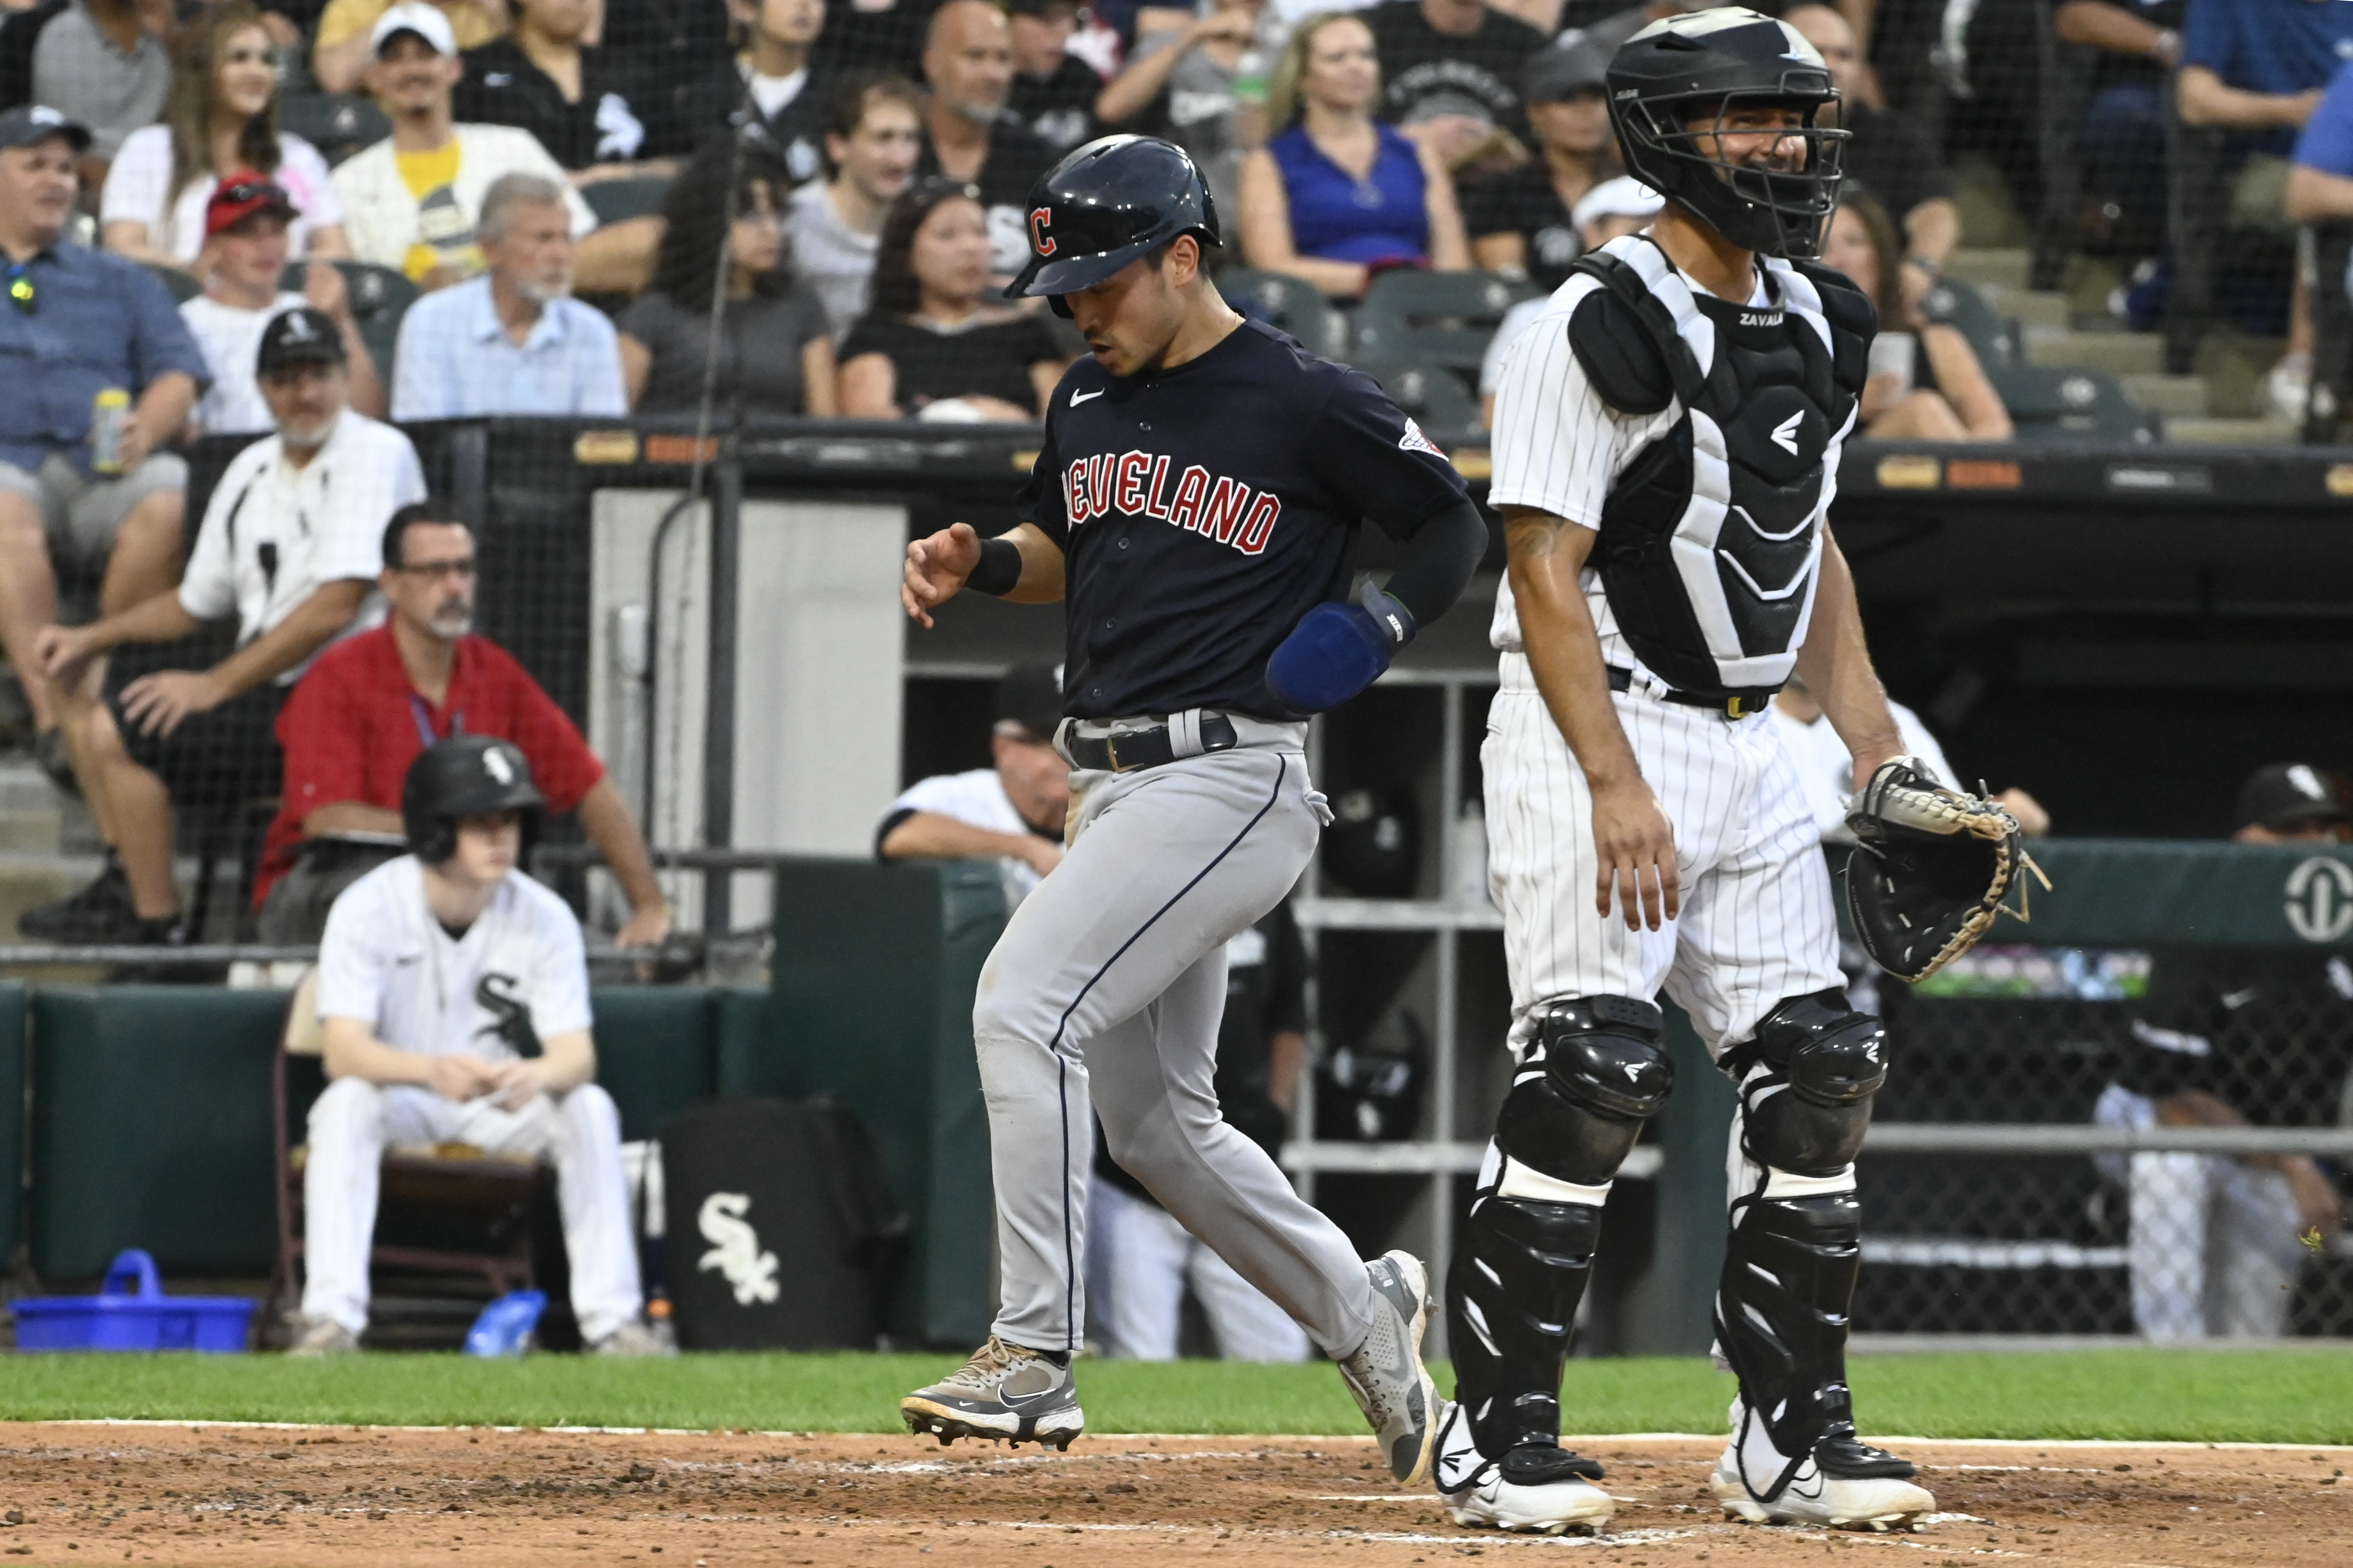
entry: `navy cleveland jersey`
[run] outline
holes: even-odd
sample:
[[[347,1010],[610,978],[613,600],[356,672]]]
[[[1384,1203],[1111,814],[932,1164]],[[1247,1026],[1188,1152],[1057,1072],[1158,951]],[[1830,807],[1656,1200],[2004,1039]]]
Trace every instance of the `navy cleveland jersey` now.
[[[1121,380],[1090,356],[1079,359],[1054,390],[1042,451],[1018,503],[1019,513],[1065,552],[1066,711],[1078,718],[1111,718],[1208,708],[1282,718],[1262,679],[1267,658],[1313,605],[1346,595],[1356,528],[1366,518],[1399,535],[1465,497],[1461,476],[1367,375],[1315,357],[1273,329],[1247,320],[1212,350],[1184,364]]]

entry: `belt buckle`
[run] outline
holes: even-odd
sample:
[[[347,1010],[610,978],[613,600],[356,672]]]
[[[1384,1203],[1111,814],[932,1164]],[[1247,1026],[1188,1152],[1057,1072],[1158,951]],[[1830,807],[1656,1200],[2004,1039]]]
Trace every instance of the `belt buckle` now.
[[[1109,764],[1109,771],[1117,773],[1124,771],[1123,764],[1120,759],[1118,742],[1122,737],[1116,732],[1104,737],[1105,756]]]
[[[1737,720],[1750,716],[1762,710],[1762,704],[1751,704],[1745,696],[1735,695],[1727,699],[1725,704],[1725,712],[1727,719]]]

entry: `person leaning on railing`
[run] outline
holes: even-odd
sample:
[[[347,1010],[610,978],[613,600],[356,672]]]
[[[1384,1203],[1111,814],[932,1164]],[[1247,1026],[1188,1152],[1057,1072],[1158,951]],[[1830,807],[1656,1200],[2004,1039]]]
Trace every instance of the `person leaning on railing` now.
[[[2313,1127],[2335,1123],[2353,1057],[2353,972],[2342,952],[2314,945],[2278,950],[2203,946],[2158,950],[2125,1056],[2093,1114],[2100,1126]],[[2104,1173],[2128,1193],[2131,1292],[2136,1325],[2148,1338],[2275,1337],[2287,1331],[2295,1285],[2308,1246],[2336,1237],[2342,1227],[2342,1197],[2333,1179],[2307,1156],[2232,1157],[2166,1151],[2102,1160]],[[2273,763],[2255,772],[2240,791],[2233,839],[2239,843],[2327,845],[2348,838],[2347,813],[2337,784],[2309,763]]]
[[[410,765],[434,742],[459,734],[491,735],[512,742],[527,757],[553,811],[575,812],[630,902],[632,912],[616,940],[624,946],[659,943],[669,933],[671,913],[632,813],[575,725],[510,654],[472,631],[477,576],[474,536],[447,500],[425,500],[393,512],[375,549],[382,568],[375,579],[390,611],[385,624],[340,645],[320,658],[290,695],[276,726],[285,758],[280,807],[265,837],[255,895],[261,938],[276,944],[316,942],[336,894],[399,849],[401,789]]]

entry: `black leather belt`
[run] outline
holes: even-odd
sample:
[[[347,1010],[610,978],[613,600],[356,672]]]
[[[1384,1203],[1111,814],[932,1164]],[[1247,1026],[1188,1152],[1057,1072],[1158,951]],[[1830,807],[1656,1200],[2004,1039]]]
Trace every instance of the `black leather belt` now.
[[[1078,769],[1123,773],[1158,767],[1176,759],[1168,726],[1160,725],[1094,739],[1070,732],[1065,742],[1069,757]],[[1220,713],[1205,713],[1200,717],[1199,729],[1203,754],[1236,748],[1240,738],[1231,721]]]
[[[1656,694],[1668,702],[1714,710],[1727,718],[1738,719],[1762,712],[1780,688],[1762,687],[1707,693],[1669,689]],[[1609,684],[1613,692],[1628,692],[1633,688],[1633,671],[1618,667],[1607,667]]]

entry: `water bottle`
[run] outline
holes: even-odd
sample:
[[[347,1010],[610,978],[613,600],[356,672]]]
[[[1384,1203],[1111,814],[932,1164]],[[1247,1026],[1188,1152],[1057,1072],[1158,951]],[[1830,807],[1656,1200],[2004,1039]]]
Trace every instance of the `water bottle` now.
[[[506,1292],[487,1305],[468,1331],[464,1347],[465,1354],[480,1357],[522,1357],[530,1348],[536,1325],[548,1304],[545,1292],[533,1289]]]

